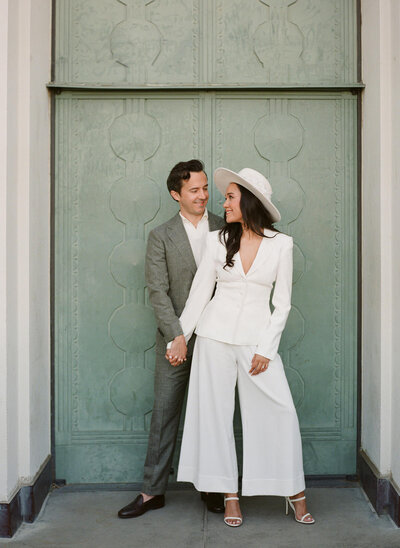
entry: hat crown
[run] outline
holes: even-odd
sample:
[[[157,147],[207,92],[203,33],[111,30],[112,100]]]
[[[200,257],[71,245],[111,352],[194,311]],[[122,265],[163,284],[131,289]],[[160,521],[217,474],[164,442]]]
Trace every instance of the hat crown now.
[[[271,215],[272,221],[276,222],[280,221],[281,217],[280,213],[271,200],[272,190],[270,183],[261,173],[251,168],[244,168],[238,173],[223,167],[218,167],[214,173],[214,180],[217,187],[223,196],[226,196],[227,189],[231,183],[234,183],[242,186],[254,194],[261,202],[264,207]]]
[[[269,182],[266,177],[257,171],[251,168],[244,168],[238,172],[238,175],[247,181],[263,195],[270,199],[272,195],[272,188]]]

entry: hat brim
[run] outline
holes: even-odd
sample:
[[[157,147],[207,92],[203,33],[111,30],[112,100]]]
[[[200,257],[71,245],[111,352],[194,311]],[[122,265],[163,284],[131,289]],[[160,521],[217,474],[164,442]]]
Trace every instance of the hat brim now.
[[[248,181],[244,179],[238,174],[226,168],[216,168],[214,175],[214,181],[218,189],[225,198],[226,191],[230,183],[235,183],[241,185],[251,192],[258,198],[265,208],[272,216],[273,222],[277,222],[281,220],[281,216],[278,210],[273,203]]]

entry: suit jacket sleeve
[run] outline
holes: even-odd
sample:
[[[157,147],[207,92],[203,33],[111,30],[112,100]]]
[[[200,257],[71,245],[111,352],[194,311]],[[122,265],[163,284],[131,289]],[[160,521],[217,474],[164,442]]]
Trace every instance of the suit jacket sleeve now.
[[[187,343],[194,331],[202,313],[212,296],[215,287],[216,279],[216,263],[215,259],[216,247],[217,242],[215,237],[219,237],[214,233],[210,233],[207,237],[207,245],[192,284],[188,299],[184,309],[180,317],[180,322]]]
[[[168,294],[169,288],[169,275],[167,265],[165,247],[164,243],[156,232],[152,231],[149,235],[147,247],[145,268],[146,276],[146,280],[150,302],[154,310],[157,324],[166,341],[172,340],[177,336],[182,334],[182,330],[172,302]]]
[[[274,309],[268,325],[262,332],[256,353],[272,360],[276,357],[282,333],[286,323],[291,307],[292,274],[293,268],[293,241],[291,237],[285,243],[281,250],[278,265],[272,302]]]

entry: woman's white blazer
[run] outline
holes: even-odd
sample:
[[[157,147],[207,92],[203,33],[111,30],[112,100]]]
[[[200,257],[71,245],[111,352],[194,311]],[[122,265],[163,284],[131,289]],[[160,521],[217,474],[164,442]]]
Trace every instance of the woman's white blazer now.
[[[226,260],[226,247],[219,239],[219,230],[208,234],[206,248],[193,282],[187,302],[180,318],[183,332],[187,341],[194,331],[197,335],[236,345],[257,345],[256,353],[273,360],[277,353],[281,335],[286,323],[291,305],[293,239],[289,236],[266,229],[265,234],[269,238],[263,238],[250,270],[245,275],[239,253],[233,256],[234,266],[223,268]],[[273,285],[274,289],[272,300],[273,313],[270,308],[270,298]],[[215,293],[212,297],[215,286],[217,281]]]

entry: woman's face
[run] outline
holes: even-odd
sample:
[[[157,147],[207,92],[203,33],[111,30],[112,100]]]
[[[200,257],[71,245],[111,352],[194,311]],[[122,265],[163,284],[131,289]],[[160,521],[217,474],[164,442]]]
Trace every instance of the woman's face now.
[[[243,222],[242,211],[241,213],[240,204],[241,193],[237,184],[233,183],[230,183],[226,191],[225,197],[226,199],[223,205],[226,215],[226,222],[231,223]]]

